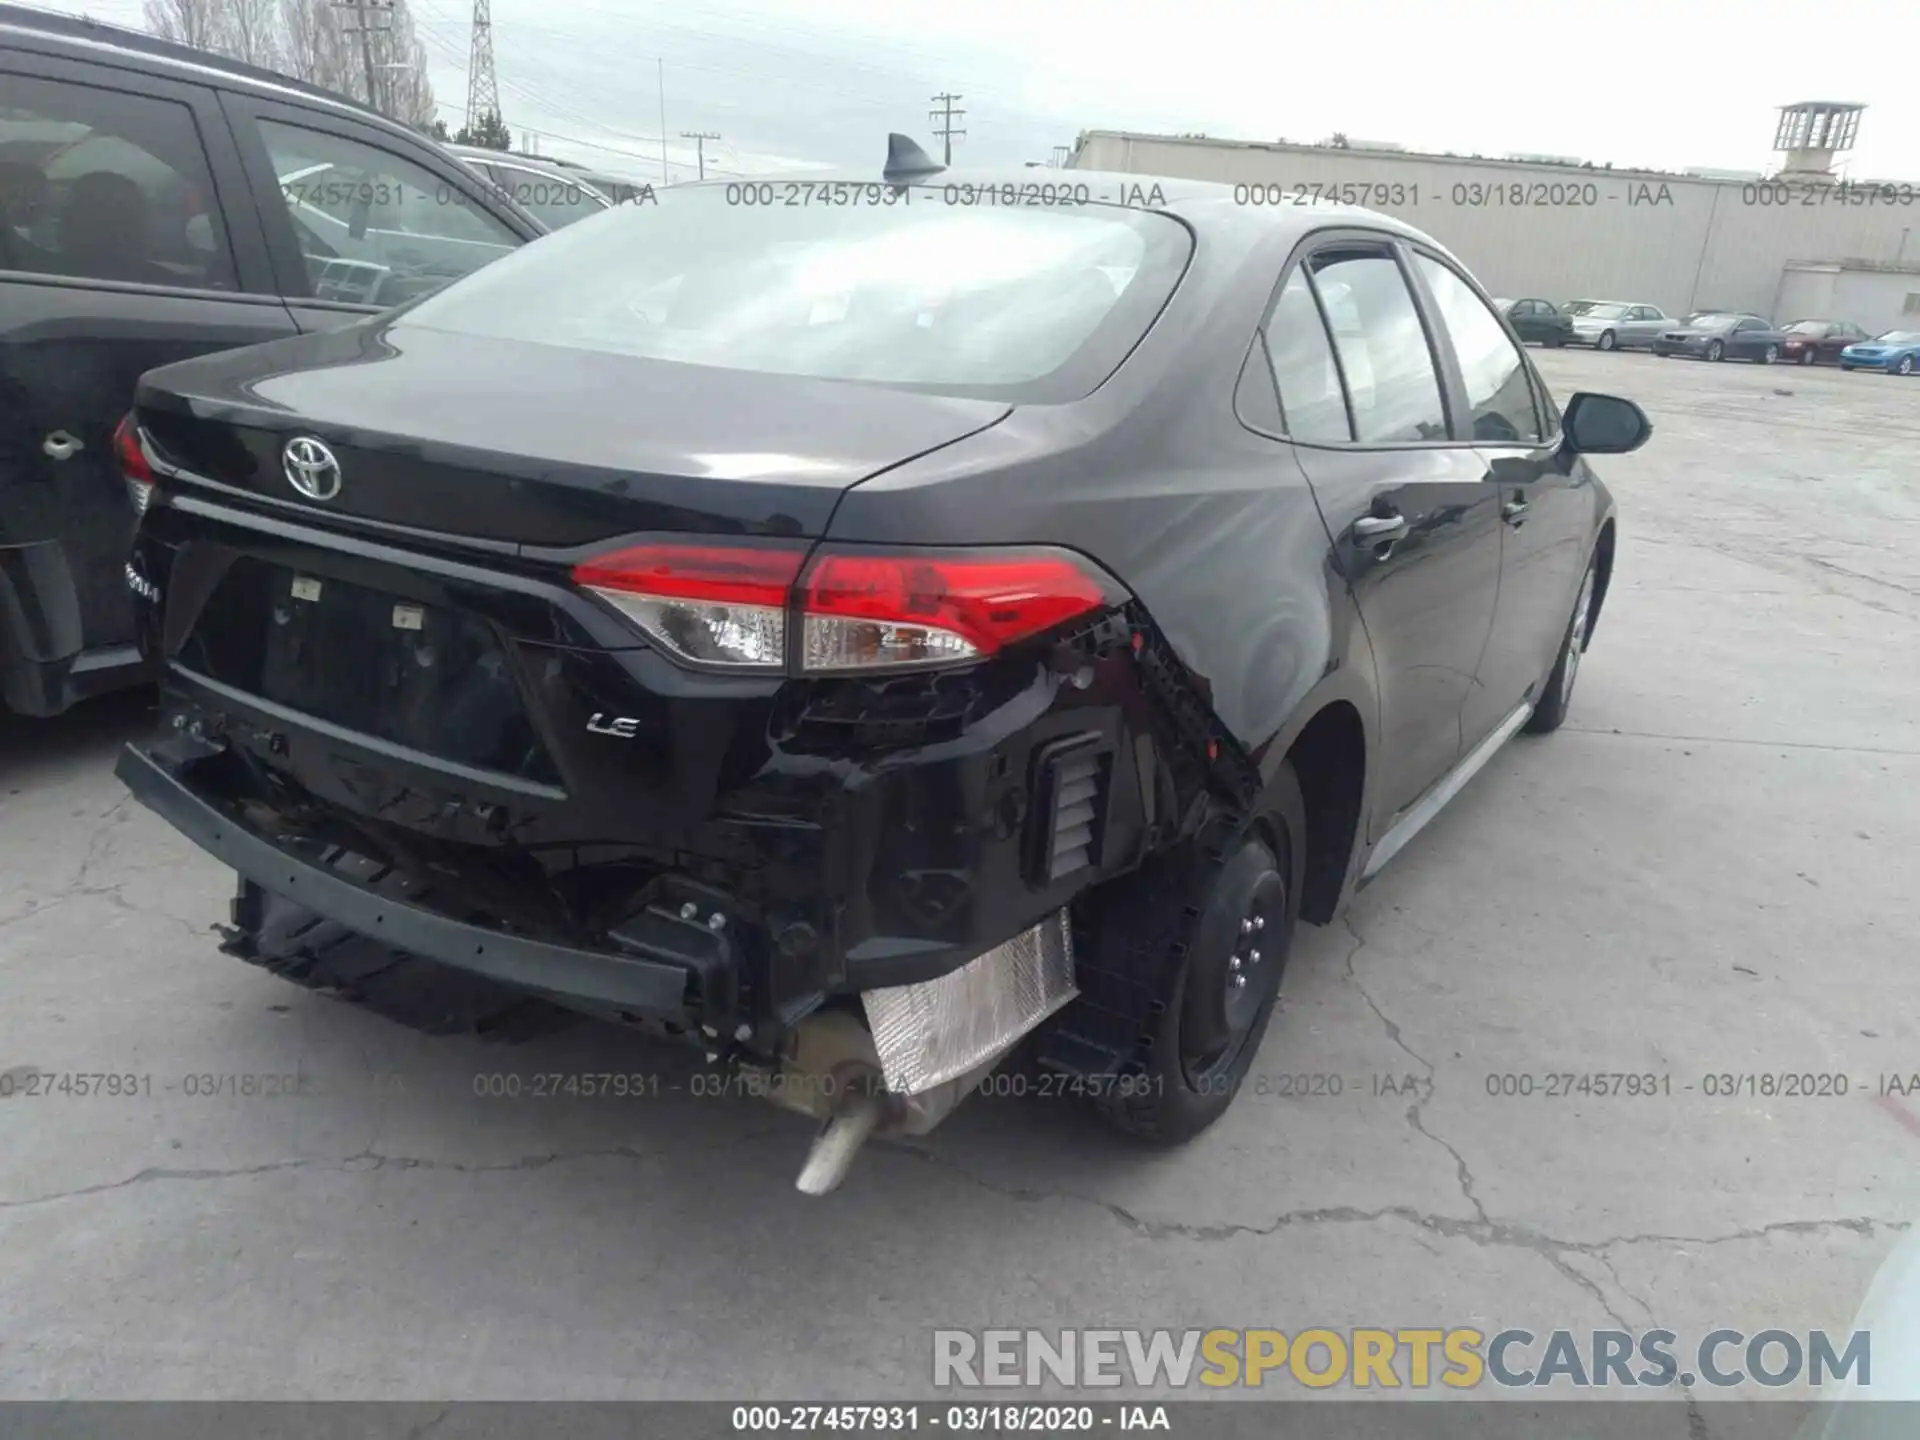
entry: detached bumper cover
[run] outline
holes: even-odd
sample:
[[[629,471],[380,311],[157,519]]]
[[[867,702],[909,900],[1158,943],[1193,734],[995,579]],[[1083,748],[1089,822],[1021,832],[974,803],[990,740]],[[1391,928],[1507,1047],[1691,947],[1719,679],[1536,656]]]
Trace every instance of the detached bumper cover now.
[[[713,963],[713,956],[690,957],[686,965],[572,948],[469,924],[379,894],[250,831],[191,790],[141,746],[124,746],[114,772],[136,798],[213,856],[262,887],[304,905],[347,928],[454,968],[513,985],[679,1024],[689,1013],[689,982],[696,966]],[[722,937],[709,936],[708,946],[724,945]]]

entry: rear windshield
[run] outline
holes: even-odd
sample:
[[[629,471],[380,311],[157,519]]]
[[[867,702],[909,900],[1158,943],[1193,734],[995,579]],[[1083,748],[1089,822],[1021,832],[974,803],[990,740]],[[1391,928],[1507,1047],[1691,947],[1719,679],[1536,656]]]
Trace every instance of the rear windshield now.
[[[1188,260],[1186,227],[1164,215],[1112,205],[990,206],[944,186],[815,185],[835,203],[780,204],[790,186],[742,184],[675,187],[650,204],[623,206],[528,246],[438,292],[397,318],[400,325],[749,371],[891,384],[946,393],[1024,400],[1074,399],[1091,391],[1115,369],[1158,313]]]

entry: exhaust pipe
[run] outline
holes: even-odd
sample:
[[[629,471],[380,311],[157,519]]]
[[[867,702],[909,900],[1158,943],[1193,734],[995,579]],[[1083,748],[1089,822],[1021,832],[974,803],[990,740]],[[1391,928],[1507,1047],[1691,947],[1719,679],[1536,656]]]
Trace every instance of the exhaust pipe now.
[[[934,1129],[989,1074],[1023,1037],[1074,997],[1071,933],[1063,910],[1039,925],[935,981],[865,992],[862,997],[867,1023],[846,1009],[818,1011],[796,1026],[767,1093],[775,1103],[823,1122],[795,1184],[802,1193],[817,1196],[831,1192],[845,1179],[859,1150],[875,1135],[922,1135]]]

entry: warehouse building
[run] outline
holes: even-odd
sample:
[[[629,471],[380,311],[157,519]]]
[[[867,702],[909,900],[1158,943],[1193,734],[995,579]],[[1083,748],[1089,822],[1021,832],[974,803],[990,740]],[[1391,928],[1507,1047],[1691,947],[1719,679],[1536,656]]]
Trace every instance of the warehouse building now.
[[[1749,310],[1784,321],[1807,317],[1850,319],[1874,332],[1920,321],[1920,182],[1865,181],[1842,176],[1834,160],[1853,145],[1862,106],[1837,102],[1804,102],[1782,107],[1774,144],[1784,159],[1775,173],[1631,171],[1565,157],[1515,156],[1499,159],[1424,153],[1356,141],[1314,145],[1096,131],[1082,134],[1067,165],[1079,169],[1176,176],[1234,184],[1243,203],[1292,203],[1282,192],[1316,193],[1394,215],[1430,233],[1460,256],[1492,292],[1508,297],[1595,298],[1653,303],[1676,316],[1707,308]]]

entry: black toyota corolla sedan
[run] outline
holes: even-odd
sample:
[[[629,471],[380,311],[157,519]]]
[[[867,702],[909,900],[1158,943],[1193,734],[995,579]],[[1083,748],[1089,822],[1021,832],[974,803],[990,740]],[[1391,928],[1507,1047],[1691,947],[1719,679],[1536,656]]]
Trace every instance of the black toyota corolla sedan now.
[[[689,185],[582,222],[384,318],[149,373],[118,441],[144,516],[127,573],[165,689],[158,737],[125,750],[118,771],[135,795],[240,875],[226,950],[277,972],[431,1024],[513,1034],[562,1007],[687,1040],[824,1124],[800,1188],[829,1189],[868,1133],[927,1128],[1012,1052],[1138,1134],[1179,1141],[1227,1108],[1272,1014],[1297,920],[1325,924],[1516,732],[1560,726],[1615,565],[1615,509],[1585,456],[1636,449],[1650,426],[1630,401],[1576,394],[1562,410],[1462,265],[1419,231],[1357,208],[1240,208],[1229,187],[1088,173],[955,176],[899,142],[886,170],[824,180]]]

